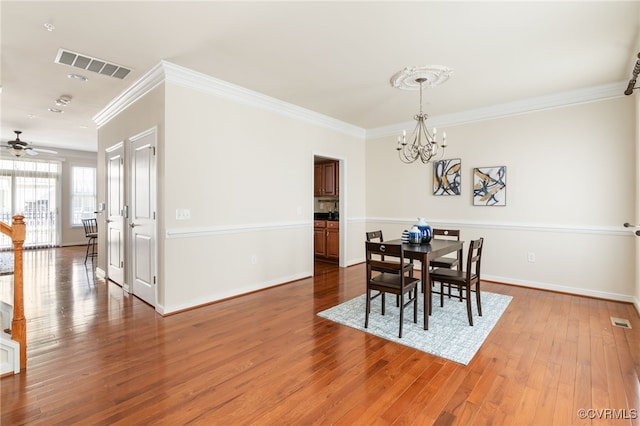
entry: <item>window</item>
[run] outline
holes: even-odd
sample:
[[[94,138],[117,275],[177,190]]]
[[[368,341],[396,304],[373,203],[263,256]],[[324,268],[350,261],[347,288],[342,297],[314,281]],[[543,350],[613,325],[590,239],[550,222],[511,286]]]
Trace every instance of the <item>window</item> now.
[[[82,226],[82,219],[95,217],[96,205],[96,168],[84,166],[73,166],[71,170],[71,226]]]
[[[60,190],[61,162],[53,160],[46,160],[24,159],[0,159],[0,220],[8,224],[12,223],[12,216],[17,214],[23,215],[26,225],[25,248],[58,246],[60,241],[60,224],[58,218]],[[10,249],[12,244],[10,238],[3,235],[0,238],[0,249]]]

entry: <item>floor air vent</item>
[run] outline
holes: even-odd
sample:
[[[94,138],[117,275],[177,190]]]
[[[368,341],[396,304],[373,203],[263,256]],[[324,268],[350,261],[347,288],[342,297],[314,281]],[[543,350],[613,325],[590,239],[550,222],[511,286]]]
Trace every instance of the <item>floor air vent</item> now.
[[[629,320],[625,319],[610,317],[612,325],[623,328],[631,329],[632,328],[630,324]]]
[[[124,79],[131,71],[131,69],[103,60],[63,49],[59,49],[54,62],[71,66],[120,79]]]

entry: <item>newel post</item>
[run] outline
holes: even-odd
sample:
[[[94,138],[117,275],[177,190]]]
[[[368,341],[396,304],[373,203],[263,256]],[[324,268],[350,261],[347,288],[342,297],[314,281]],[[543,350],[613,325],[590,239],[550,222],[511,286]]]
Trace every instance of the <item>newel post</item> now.
[[[20,344],[20,370],[26,369],[26,320],[24,314],[23,266],[23,245],[26,233],[26,227],[23,215],[15,215],[12,222],[14,253],[14,300],[13,307],[14,311],[11,329],[12,331],[12,339],[16,341]]]

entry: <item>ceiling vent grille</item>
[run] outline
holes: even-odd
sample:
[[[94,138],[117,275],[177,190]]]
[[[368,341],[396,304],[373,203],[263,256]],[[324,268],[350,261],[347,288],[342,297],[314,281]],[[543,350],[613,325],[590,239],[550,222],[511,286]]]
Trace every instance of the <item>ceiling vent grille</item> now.
[[[103,60],[63,49],[59,49],[54,62],[71,66],[120,79],[124,79],[131,71],[131,69]]]

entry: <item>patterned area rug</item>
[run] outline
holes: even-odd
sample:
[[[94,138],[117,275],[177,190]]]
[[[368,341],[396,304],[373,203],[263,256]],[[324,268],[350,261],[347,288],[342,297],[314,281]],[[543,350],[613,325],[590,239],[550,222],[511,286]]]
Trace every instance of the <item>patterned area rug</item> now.
[[[319,316],[434,355],[466,365],[470,362],[508,306],[513,297],[489,292],[481,292],[483,315],[478,317],[473,294],[473,326],[469,326],[466,309],[466,303],[453,298],[449,300],[445,298],[444,307],[439,307],[439,295],[434,295],[434,304],[429,321],[429,330],[423,330],[423,303],[421,294],[418,303],[418,324],[413,323],[413,309],[411,304],[405,310],[405,320],[403,326],[403,337],[398,339],[399,319],[399,311],[395,304],[395,296],[387,294],[385,315],[381,316],[381,297],[372,300],[372,310],[369,317],[369,327],[364,329],[365,313],[365,294],[319,313]]]

